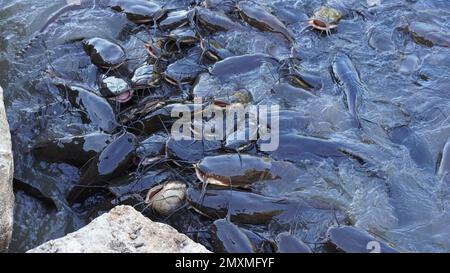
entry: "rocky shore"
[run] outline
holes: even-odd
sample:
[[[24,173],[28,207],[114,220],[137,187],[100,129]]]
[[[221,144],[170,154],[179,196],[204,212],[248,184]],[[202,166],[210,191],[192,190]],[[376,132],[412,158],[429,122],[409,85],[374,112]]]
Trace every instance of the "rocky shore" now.
[[[7,121],[5,108],[3,100],[3,90],[0,86],[0,252],[4,252],[7,251],[11,238],[13,222],[14,197],[12,184],[13,176],[13,158],[11,148],[11,139],[8,121]]]
[[[165,224],[154,222],[147,218],[130,206],[117,206],[108,213],[102,215],[83,228],[62,238],[50,241],[34,249],[27,252],[30,253],[205,253],[209,252],[205,247],[194,242],[184,234],[180,234],[173,228]]]

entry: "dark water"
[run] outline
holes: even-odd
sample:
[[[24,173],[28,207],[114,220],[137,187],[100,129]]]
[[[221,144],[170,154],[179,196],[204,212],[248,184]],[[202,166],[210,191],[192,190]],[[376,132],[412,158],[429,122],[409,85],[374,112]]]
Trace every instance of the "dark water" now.
[[[450,221],[446,179],[437,170],[442,151],[450,135],[449,55],[450,5],[446,0],[411,1],[401,0],[386,1],[370,6],[378,1],[264,1],[265,6],[271,9],[295,33],[294,51],[281,36],[249,28],[213,35],[234,55],[265,52],[281,60],[290,57],[293,51],[301,60],[300,66],[320,77],[323,85],[313,99],[292,101],[286,107],[299,113],[308,123],[299,133],[304,135],[331,139],[353,149],[370,164],[363,168],[354,161],[345,160],[336,164],[329,159],[297,163],[295,177],[282,183],[257,186],[252,190],[262,195],[293,200],[304,198],[338,207],[353,225],[371,232],[402,251],[450,252]],[[137,31],[134,36],[123,30],[136,28],[123,15],[100,6],[88,5],[84,8],[69,12],[51,24],[40,38],[29,47],[23,56],[17,56],[54,11],[65,5],[66,1],[0,0],[0,83],[4,88],[14,148],[16,201],[15,228],[11,251],[24,251],[50,239],[60,237],[82,226],[88,221],[116,204],[137,203],[127,197],[111,200],[108,194],[100,194],[82,206],[70,207],[65,198],[69,189],[80,180],[80,169],[64,163],[49,163],[35,157],[30,150],[36,143],[58,137],[87,134],[97,131],[96,124],[83,123],[79,114],[65,104],[66,98],[49,80],[49,70],[94,87],[96,72],[81,46],[80,39],[98,37],[113,39],[125,48],[129,57],[128,68],[133,71],[148,56],[140,40],[147,40],[157,32]],[[360,118],[361,128],[355,129],[341,92],[331,77],[330,66],[337,53],[347,53],[355,65],[366,88],[361,100]],[[288,225],[243,225],[269,238],[296,225],[296,236],[312,244],[322,240],[323,232],[330,223],[313,214],[291,219]],[[339,7],[345,13],[337,29],[329,36],[311,30],[305,20],[322,4]],[[191,211],[183,210],[167,221],[179,230],[208,245],[208,220]],[[271,102],[270,89],[276,82],[275,72],[268,69],[253,77],[240,79],[240,83],[253,93],[255,102]],[[169,177],[185,176],[191,186],[198,183],[192,172],[164,165],[144,173],[146,187],[165,181]],[[417,22],[427,22],[438,29],[432,45],[414,38],[407,28]],[[233,88],[219,85],[207,77],[197,85],[197,91]],[[172,87],[162,93],[181,98],[185,95]],[[115,111],[120,110],[118,105],[113,104]],[[151,214],[152,219],[164,221]]]

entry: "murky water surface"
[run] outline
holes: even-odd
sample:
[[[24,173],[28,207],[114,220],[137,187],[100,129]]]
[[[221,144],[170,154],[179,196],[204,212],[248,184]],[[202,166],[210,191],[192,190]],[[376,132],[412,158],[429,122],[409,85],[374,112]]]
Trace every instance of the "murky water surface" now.
[[[67,5],[67,1],[0,0],[0,83],[4,88],[14,148],[16,201],[15,228],[11,251],[25,251],[47,240],[59,237],[79,228],[98,215],[118,204],[132,204],[155,220],[167,222],[213,250],[223,227],[212,224],[211,218],[221,218],[228,206],[232,222],[252,233],[253,239],[272,241],[279,233],[288,231],[317,251],[321,251],[327,229],[338,222],[362,228],[399,251],[449,252],[450,248],[449,179],[446,175],[449,170],[450,137],[450,3],[446,0],[345,1],[341,0],[262,1],[263,7],[279,18],[292,33],[295,43],[291,44],[285,35],[262,31],[245,23],[232,4],[221,6],[236,25],[225,31],[202,32],[204,38],[212,39],[223,48],[225,56],[262,53],[276,58],[244,73],[201,74],[195,84],[186,83],[176,86],[164,81],[156,87],[135,92],[131,101],[124,103],[93,99],[92,94],[99,94],[99,75],[112,75],[130,81],[134,73],[150,57],[143,43],[156,40],[167,33],[151,27],[132,23],[125,14],[110,9],[101,1],[91,1],[49,20],[54,12]],[[223,143],[207,142],[200,144],[170,142],[163,126],[150,117],[140,126],[126,121],[126,114],[146,98],[150,102],[189,102],[194,95],[218,98],[238,89],[251,93],[251,104],[279,103],[284,110],[279,151],[268,153],[259,152],[257,144],[242,152],[267,161],[272,181],[257,181],[231,197],[229,190],[208,189],[202,209],[183,208],[169,217],[160,217],[142,204],[147,189],[171,179],[181,180],[189,185],[189,202],[194,208],[200,182],[191,166],[204,158],[236,153],[223,148]],[[131,131],[147,157],[161,156],[166,159],[147,166],[128,164],[123,171],[101,176],[89,174],[89,164],[106,145],[121,135],[124,130]],[[108,71],[93,65],[81,42],[94,36],[119,43],[126,53],[126,62],[120,70]],[[172,80],[188,81],[206,71],[213,63],[198,64],[202,49],[195,43],[182,46],[181,52],[169,57],[166,65],[176,63],[183,66],[164,68]],[[313,30],[308,24],[308,20],[321,5],[337,8],[343,17],[329,35]],[[291,65],[311,85],[307,88],[279,86],[280,82],[291,84],[280,71],[281,64]],[[351,72],[332,76],[332,65],[342,61],[347,54],[359,73],[360,80]],[[88,185],[86,201],[71,204],[66,198],[72,187],[80,182]],[[233,163],[213,164],[211,159],[206,165],[222,176]],[[167,6],[178,10],[192,9],[190,2],[179,0]],[[98,134],[90,142],[84,138],[68,146],[69,137]],[[90,95],[67,88],[76,84],[90,91]],[[254,172],[263,164],[253,159],[248,164]],[[121,146],[124,157],[120,164],[127,160],[125,147]],[[353,115],[350,106],[354,101],[357,107]],[[357,90],[356,103],[351,94]],[[339,86],[339,80],[349,83]]]

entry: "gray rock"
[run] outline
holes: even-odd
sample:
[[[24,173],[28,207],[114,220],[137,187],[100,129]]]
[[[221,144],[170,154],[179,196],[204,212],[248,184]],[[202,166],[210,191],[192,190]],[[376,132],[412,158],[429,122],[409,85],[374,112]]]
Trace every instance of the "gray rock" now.
[[[147,218],[130,206],[117,206],[108,213],[102,215],[83,228],[62,238],[50,241],[34,249],[27,252],[30,253],[205,253],[209,251],[203,246],[194,242],[184,234],[180,234],[173,228],[165,224],[154,222]]]
[[[11,238],[13,222],[14,199],[12,182],[13,176],[13,158],[11,148],[11,139],[8,121],[7,121],[5,108],[3,100],[3,90],[0,86],[0,252],[3,252],[7,251]]]

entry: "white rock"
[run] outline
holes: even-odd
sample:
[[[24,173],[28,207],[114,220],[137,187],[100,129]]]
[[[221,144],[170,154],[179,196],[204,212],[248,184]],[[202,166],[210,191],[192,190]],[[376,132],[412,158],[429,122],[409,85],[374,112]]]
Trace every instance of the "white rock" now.
[[[5,108],[3,100],[3,90],[0,86],[0,252],[3,252],[7,250],[11,239],[13,220],[14,199],[12,182],[13,176],[13,158],[11,148],[11,139],[8,121],[7,121]]]
[[[30,253],[205,253],[209,252],[205,247],[194,242],[184,234],[180,234],[173,228],[165,224],[154,222],[147,218],[130,206],[117,206],[108,213],[102,215],[83,228],[62,238],[50,241],[34,249],[27,252]]]

